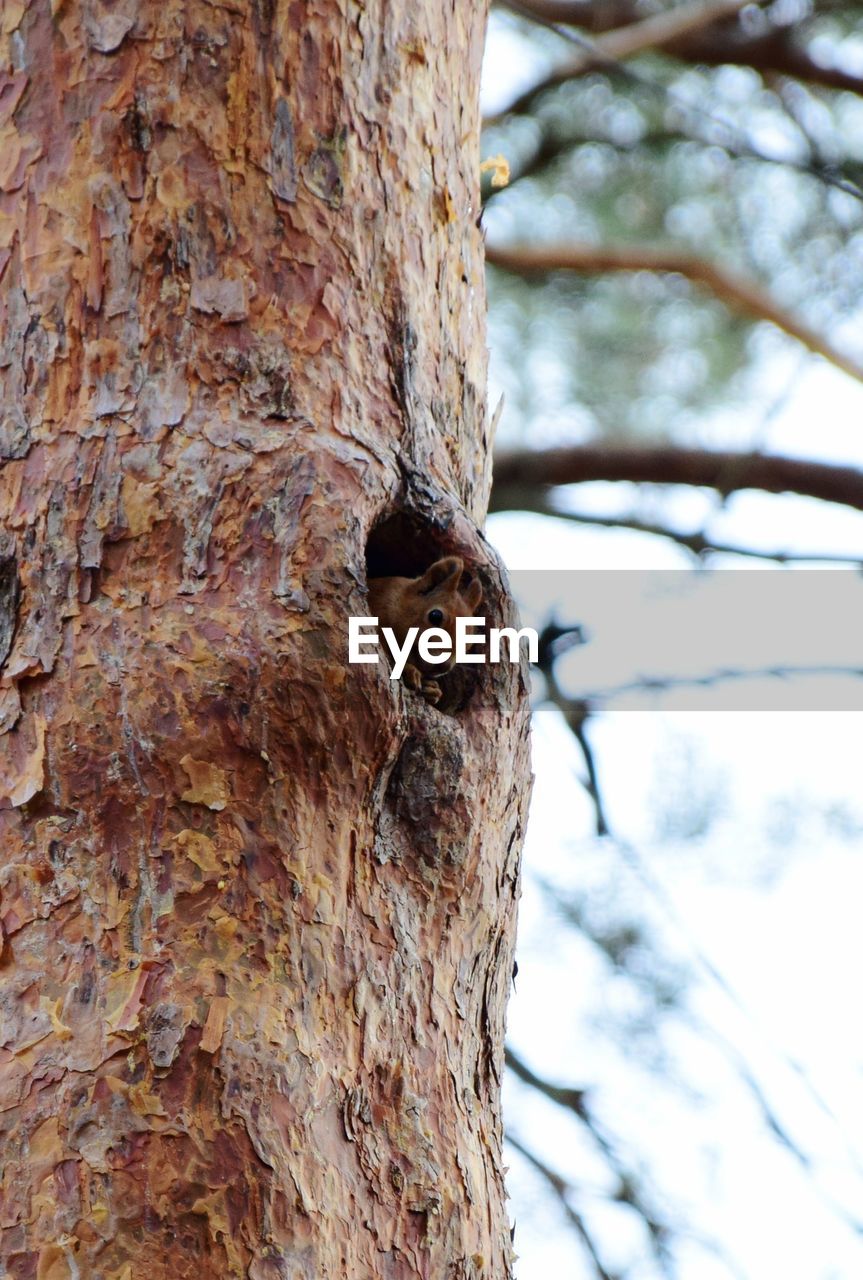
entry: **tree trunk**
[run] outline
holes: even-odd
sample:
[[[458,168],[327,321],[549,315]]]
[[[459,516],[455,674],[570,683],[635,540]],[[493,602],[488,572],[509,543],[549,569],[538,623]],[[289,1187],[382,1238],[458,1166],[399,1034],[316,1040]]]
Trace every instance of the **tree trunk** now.
[[[0,940],[0,1270],[16,1279],[211,1277],[498,1279],[511,1271],[500,1157],[499,1084],[527,774],[525,684],[519,669],[479,667],[454,677],[438,709],[389,679],[386,667],[347,664],[347,615],[366,612],[366,571],[418,573],[441,554],[461,553],[482,578],[491,623],[510,611],[499,568],[478,531],[488,497],[483,265],[478,216],[478,92],[484,6],[248,0],[7,0],[0,11],[0,275],[1,456],[0,611]]]

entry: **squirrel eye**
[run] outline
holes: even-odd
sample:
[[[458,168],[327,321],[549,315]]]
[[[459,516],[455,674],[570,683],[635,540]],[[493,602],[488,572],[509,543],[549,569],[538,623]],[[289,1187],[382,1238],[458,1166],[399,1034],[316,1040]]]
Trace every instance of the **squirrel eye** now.
[[[440,626],[444,620],[443,612],[439,609],[435,608],[435,609],[430,610],[427,616],[429,622],[434,626]]]

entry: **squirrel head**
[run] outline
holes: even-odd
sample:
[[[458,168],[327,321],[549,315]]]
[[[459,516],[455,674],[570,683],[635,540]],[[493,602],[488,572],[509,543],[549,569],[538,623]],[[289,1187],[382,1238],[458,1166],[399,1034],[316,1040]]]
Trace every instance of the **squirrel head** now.
[[[455,626],[457,617],[473,617],[482,599],[482,588],[478,580],[465,570],[463,559],[451,555],[434,562],[421,577],[414,579],[398,577],[373,580],[369,583],[370,596],[384,624],[392,627],[401,643],[410,627],[418,627],[420,632],[433,628],[445,630],[455,642]],[[430,665],[422,661],[415,644],[409,661],[426,674],[432,676],[446,674],[455,663],[454,655],[445,661]]]

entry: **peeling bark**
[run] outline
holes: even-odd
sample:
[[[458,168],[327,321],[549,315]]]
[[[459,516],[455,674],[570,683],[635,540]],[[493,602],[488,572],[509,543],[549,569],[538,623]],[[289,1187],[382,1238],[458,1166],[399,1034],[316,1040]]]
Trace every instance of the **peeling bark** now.
[[[366,540],[388,518],[406,533],[388,551],[416,568],[454,551],[476,568],[495,624],[510,616],[501,570],[479,532],[489,493],[482,242],[478,228],[478,84],[483,7],[271,0],[6,2],[0,24],[0,667],[0,1264],[13,1280],[327,1276],[491,1280],[511,1273],[500,1154],[499,1081],[527,779],[525,679],[517,669],[486,669],[456,678],[443,711],[389,681],[385,667],[348,666],[347,615],[365,612]]]

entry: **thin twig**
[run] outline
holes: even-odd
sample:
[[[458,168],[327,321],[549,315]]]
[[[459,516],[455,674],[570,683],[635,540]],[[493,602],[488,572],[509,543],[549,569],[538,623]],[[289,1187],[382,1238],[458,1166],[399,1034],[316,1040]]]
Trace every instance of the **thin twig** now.
[[[587,526],[636,532],[669,540],[684,548],[700,559],[709,554],[720,554],[759,559],[782,564],[809,563],[824,563],[863,567],[863,557],[828,553],[796,553],[776,550],[766,551],[720,541],[700,532],[694,531],[689,533],[632,516],[603,516],[564,509],[538,495],[535,501],[521,504],[519,510]]]
[[[620,1280],[620,1277],[612,1275],[604,1268],[597,1248],[581,1214],[573,1207],[569,1198],[573,1191],[571,1184],[542,1161],[509,1132],[506,1140],[531,1166],[541,1174],[554,1192],[567,1218],[578,1234],[595,1269],[598,1280]]]

